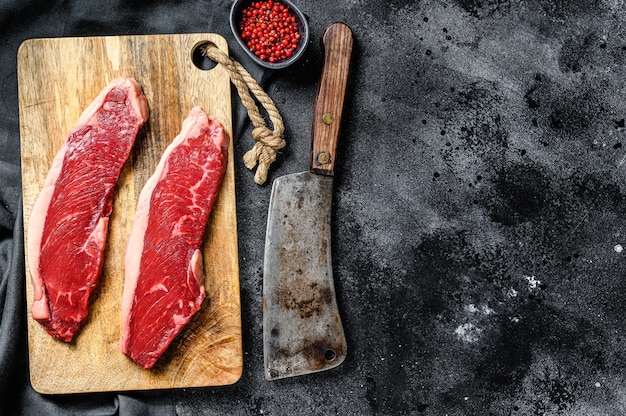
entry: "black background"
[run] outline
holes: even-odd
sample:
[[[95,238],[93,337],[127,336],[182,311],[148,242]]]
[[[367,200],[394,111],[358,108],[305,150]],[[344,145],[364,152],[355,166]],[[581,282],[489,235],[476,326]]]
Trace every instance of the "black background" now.
[[[306,54],[294,67],[276,72],[263,71],[247,59],[233,40],[227,24],[230,1],[0,1],[0,8],[0,305],[0,404],[3,414],[366,415],[626,415],[624,282],[626,234],[625,121],[626,4],[617,0],[563,1],[522,0],[446,1],[300,0],[296,2],[308,17],[313,36]],[[28,385],[20,184],[16,53],[21,41],[35,37],[212,32],[226,36],[234,56],[265,86],[285,118],[287,147],[272,168],[269,179],[307,169],[313,97],[321,66],[319,39],[325,27],[338,20],[353,27],[356,45],[335,185],[333,220],[333,257],[337,290],[350,353],[342,366],[324,373],[271,382],[263,380],[261,306],[263,249],[270,185],[257,186],[240,159],[252,143],[249,124],[235,94],[235,166],[244,342],[244,373],[234,386],[166,391],[53,397],[36,394]]]

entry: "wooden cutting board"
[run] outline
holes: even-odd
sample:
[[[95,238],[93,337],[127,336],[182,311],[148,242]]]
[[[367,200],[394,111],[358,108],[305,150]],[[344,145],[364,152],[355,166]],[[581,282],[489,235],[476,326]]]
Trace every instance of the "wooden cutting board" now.
[[[37,392],[51,394],[135,390],[225,385],[236,382],[241,375],[243,362],[233,152],[231,139],[227,172],[207,228],[204,251],[207,299],[202,308],[151,370],[141,368],[120,352],[118,346],[121,330],[121,303],[124,277],[123,258],[139,192],[157,164],[163,151],[180,130],[182,122],[194,105],[199,105],[222,122],[226,131],[232,137],[230,82],[226,70],[219,65],[209,70],[199,69],[192,61],[192,54],[199,44],[211,41],[227,54],[227,43],[221,36],[214,34],[186,34],[180,35],[130,36],[35,39],[24,41],[18,52],[18,73],[24,220],[27,226],[33,204],[39,193],[53,158],[81,113],[109,81],[120,76],[133,76],[142,86],[150,107],[150,118],[138,136],[131,156],[123,169],[115,191],[113,212],[110,220],[103,272],[99,285],[93,295],[88,321],[70,344],[53,339],[30,315],[33,291],[28,270],[26,276],[28,315],[28,341],[31,384]]]

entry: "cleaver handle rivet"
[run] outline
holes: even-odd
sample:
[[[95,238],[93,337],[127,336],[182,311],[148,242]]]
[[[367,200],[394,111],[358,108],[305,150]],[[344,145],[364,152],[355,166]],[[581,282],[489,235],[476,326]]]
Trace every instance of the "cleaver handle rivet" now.
[[[317,160],[319,164],[324,165],[330,163],[331,157],[330,153],[328,152],[320,152],[317,157]]]
[[[325,124],[329,125],[333,123],[334,119],[334,117],[332,113],[328,112],[324,114],[323,113],[322,119]]]

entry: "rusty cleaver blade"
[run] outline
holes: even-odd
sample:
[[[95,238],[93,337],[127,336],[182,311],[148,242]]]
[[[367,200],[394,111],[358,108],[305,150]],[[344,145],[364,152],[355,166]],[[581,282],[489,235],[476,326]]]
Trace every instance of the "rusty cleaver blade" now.
[[[322,37],[324,59],[315,101],[311,140],[311,161],[309,171],[283,176],[274,181],[270,199],[266,237],[263,282],[263,333],[265,377],[270,380],[311,373],[333,368],[342,363],[346,355],[346,341],[337,305],[333,277],[331,253],[331,215],[334,165],[349,71],[353,41],[351,29],[343,23],[334,23],[326,29]]]

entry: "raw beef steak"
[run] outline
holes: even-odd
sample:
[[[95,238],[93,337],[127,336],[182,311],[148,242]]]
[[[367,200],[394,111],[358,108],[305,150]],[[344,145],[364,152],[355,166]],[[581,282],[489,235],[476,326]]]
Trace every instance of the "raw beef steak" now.
[[[181,132],[166,149],[155,171],[140,193],[134,221],[129,238],[125,259],[125,280],[122,304],[122,334],[120,342],[120,350],[144,368],[150,369],[195,313],[200,309],[205,296],[202,253],[200,249],[209,215],[219,190],[226,167],[229,138],[219,121],[206,115],[202,108],[194,107],[183,123]]]
[[[95,287],[100,276],[114,189],[122,168],[130,153],[138,131],[148,117],[148,106],[139,84],[131,78],[119,78],[109,83],[81,115],[76,125],[69,133],[63,146],[55,157],[40,194],[33,206],[28,225],[28,261],[34,292],[31,314],[54,337],[66,342],[71,340],[87,318],[89,298]]]

